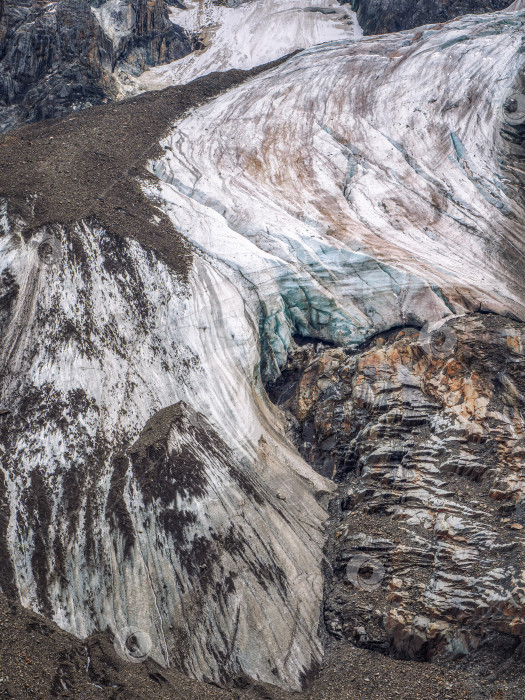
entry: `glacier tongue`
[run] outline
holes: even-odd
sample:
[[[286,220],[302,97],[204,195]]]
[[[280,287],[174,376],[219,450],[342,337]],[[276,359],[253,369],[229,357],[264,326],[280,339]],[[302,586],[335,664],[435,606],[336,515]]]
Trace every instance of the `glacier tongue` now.
[[[55,265],[43,265],[15,230],[7,230],[1,240],[3,271],[17,279],[22,293],[9,302],[9,326],[21,338],[1,360],[9,378],[2,383],[2,403],[13,411],[3,426],[2,470],[11,513],[7,532],[0,531],[0,550],[8,555],[12,571],[4,572],[2,588],[14,587],[23,603],[53,617],[64,628],[82,637],[98,629],[140,629],[153,640],[152,656],[162,663],[174,663],[193,677],[223,681],[245,675],[299,690],[302,676],[322,658],[317,630],[322,596],[322,523],[326,516],[314,497],[333,488],[310,470],[288,443],[265,395],[258,375],[257,325],[235,285],[198,257],[188,283],[183,283],[163,264],[133,241],[126,242],[92,226],[82,225],[68,235],[57,226],[52,232],[57,251]]]
[[[505,146],[499,135],[505,98],[518,75],[524,18],[509,12],[465,18],[443,26],[361,41],[336,41],[300,53],[279,67],[223,95],[184,118],[163,143],[167,154],[151,167],[161,182],[160,194],[175,226],[244,289],[243,295],[258,297],[264,313],[263,344],[272,351],[267,366],[268,377],[279,370],[294,332],[349,345],[395,325],[417,323],[480,308],[524,317],[523,286],[519,263],[510,268],[506,262],[509,252],[520,260],[523,252],[523,209],[512,189],[512,163],[504,170]]]

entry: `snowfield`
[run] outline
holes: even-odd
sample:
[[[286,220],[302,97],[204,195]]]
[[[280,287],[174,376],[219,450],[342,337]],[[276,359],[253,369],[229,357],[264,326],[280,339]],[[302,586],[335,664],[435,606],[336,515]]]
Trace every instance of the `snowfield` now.
[[[138,85],[144,90],[161,89],[170,85],[185,83],[214,71],[225,71],[233,68],[248,69],[275,60],[296,50],[308,48],[320,43],[361,37],[362,33],[357,22],[355,14],[347,5],[341,5],[335,0],[322,0],[314,6],[302,0],[256,0],[252,2],[229,4],[216,4],[209,0],[185,3],[187,10],[172,8],[170,12],[171,21],[199,37],[205,48],[167,65],[153,68],[142,74],[138,80]]]

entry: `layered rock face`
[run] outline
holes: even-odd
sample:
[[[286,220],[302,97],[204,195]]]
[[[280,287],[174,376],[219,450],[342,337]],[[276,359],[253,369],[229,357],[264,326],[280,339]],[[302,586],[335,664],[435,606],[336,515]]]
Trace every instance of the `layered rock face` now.
[[[486,13],[505,9],[510,6],[510,0],[376,0],[350,0],[350,5],[356,12],[361,26],[365,34],[381,34],[409,29],[432,23],[444,22],[462,15]]]
[[[406,658],[428,660],[438,655],[465,656],[487,641],[504,656],[520,645],[525,633],[524,469],[525,465],[524,380],[525,325],[491,315],[471,315],[452,319],[434,330],[406,328],[375,339],[360,353],[307,345],[294,351],[274,396],[292,415],[291,430],[303,456],[320,472],[333,477],[339,484],[338,498],[332,502],[333,529],[326,549],[332,566],[327,583],[324,618],[330,633],[364,646]]]
[[[11,128],[18,123],[61,116],[73,110],[107,101],[125,93],[128,76],[142,72],[145,67],[171,61],[192,51],[193,40],[182,28],[174,26],[168,19],[164,0],[145,0],[96,2],[91,4],[84,0],[60,0],[53,2],[6,0],[0,13],[0,131]]]

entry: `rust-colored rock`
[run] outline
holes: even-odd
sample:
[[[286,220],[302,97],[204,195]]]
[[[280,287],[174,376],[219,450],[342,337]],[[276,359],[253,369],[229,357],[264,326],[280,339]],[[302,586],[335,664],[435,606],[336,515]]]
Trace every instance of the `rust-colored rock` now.
[[[365,647],[404,657],[425,660],[439,656],[455,657],[470,654],[489,639],[493,649],[517,647],[525,632],[525,540],[523,536],[525,479],[525,357],[523,351],[525,325],[492,315],[472,315],[450,320],[443,331],[454,340],[448,351],[433,338],[426,346],[418,329],[408,328],[375,340],[368,349],[353,354],[337,349],[302,347],[293,355],[281,381],[285,385],[288,376],[300,377],[284,405],[292,413],[291,423],[300,451],[316,469],[340,482],[338,498],[332,503],[333,527],[326,550],[333,569],[326,588],[325,620],[330,633]],[[299,376],[298,362],[306,360],[304,372]]]

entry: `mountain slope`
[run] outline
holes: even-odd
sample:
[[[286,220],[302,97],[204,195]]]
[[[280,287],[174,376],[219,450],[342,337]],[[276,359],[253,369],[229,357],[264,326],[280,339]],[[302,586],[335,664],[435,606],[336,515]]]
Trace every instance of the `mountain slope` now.
[[[335,0],[324,0],[313,7],[300,0],[260,0],[256,2],[215,3],[210,0],[196,0],[185,4],[185,10],[174,6],[169,16],[175,24],[183,26],[189,33],[199,36],[203,46],[192,55],[185,57],[165,66],[147,70],[138,80],[138,86],[143,89],[158,89],[173,84],[184,83],[215,70],[248,69],[279,58],[298,49],[304,49],[320,43],[360,37],[362,33],[353,11]]]
[[[117,0],[90,3],[84,0],[59,0],[55,2],[7,0],[0,8],[0,132],[24,122],[63,116],[69,112],[116,98],[126,93],[126,86],[132,76],[141,72],[148,66],[164,63],[189,53],[197,45],[189,34],[169,22],[164,0],[124,2]]]
[[[345,344],[355,344],[393,326],[436,321],[448,315],[481,309],[523,317],[523,206],[518,159],[512,148],[511,133],[519,140],[521,124],[513,125],[506,104],[521,67],[522,18],[504,14],[460,20],[438,30],[353,42],[329,43],[299,54],[276,69],[218,98],[177,124],[171,136],[163,142],[167,155],[152,165],[152,172],[162,181],[158,192],[173,223],[203,252],[228,267],[252,303],[263,305],[262,338],[268,377],[279,369],[294,333]]]
[[[0,154],[21,161],[0,179],[3,206],[0,245],[0,489],[1,590],[82,639],[98,631],[144,640],[154,662],[219,685],[261,683],[297,692],[313,679],[331,635],[382,653],[420,659],[481,653],[491,643],[493,665],[520,655],[524,621],[520,586],[521,508],[523,485],[519,436],[523,428],[520,374],[525,300],[523,277],[523,10],[519,3],[507,11],[463,18],[438,27],[358,40],[353,23],[340,28],[340,14],[294,11],[292,49],[303,27],[313,42],[321,28],[329,41],[248,73],[211,74],[194,82],[11,132],[0,141]],[[388,563],[370,600],[345,568],[349,558],[377,551]],[[219,8],[244,19],[229,25],[245,49],[264,23],[269,5]],[[491,486],[479,496],[488,518],[467,528],[461,518],[471,518],[464,478]],[[207,70],[208,57],[229,67],[233,53],[212,44],[196,59],[182,59],[188,77]],[[419,486],[390,488],[391,474],[408,453]],[[434,576],[419,596],[397,583],[430,566]],[[497,557],[476,576],[475,546],[490,552],[494,544]],[[357,522],[350,539],[336,535],[348,509]],[[435,495],[445,499],[449,520],[432,512]],[[485,446],[496,429],[502,464]],[[371,510],[381,524],[362,533]],[[256,48],[242,52],[242,61],[258,61]],[[473,609],[469,592],[473,579],[480,590]],[[448,618],[464,614],[460,631]],[[163,77],[175,81],[176,61]]]

